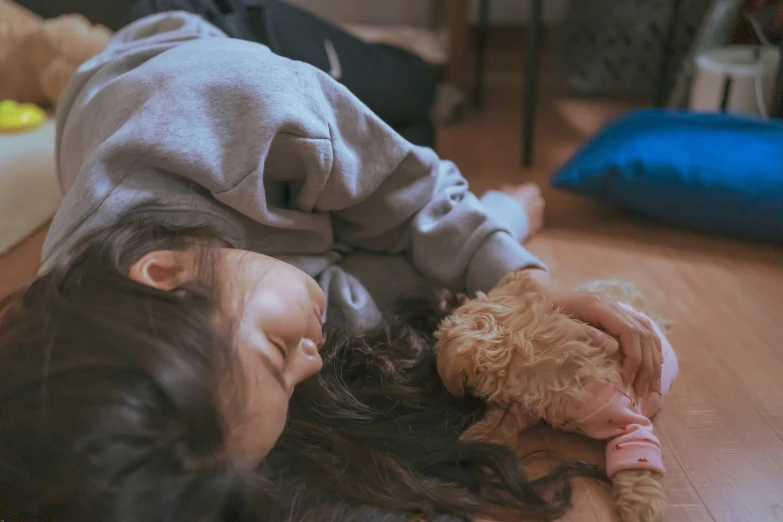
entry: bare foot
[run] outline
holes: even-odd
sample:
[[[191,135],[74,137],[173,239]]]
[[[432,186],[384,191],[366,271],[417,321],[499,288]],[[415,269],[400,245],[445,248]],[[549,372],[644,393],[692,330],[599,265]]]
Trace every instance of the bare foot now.
[[[525,209],[528,220],[528,231],[526,239],[530,238],[543,227],[543,222],[545,203],[539,186],[535,183],[529,182],[518,186],[508,185],[503,186],[501,190],[505,193],[511,196]]]

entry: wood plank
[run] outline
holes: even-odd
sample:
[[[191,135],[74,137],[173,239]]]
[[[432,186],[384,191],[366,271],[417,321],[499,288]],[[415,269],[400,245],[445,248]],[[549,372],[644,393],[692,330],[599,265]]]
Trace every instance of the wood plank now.
[[[714,522],[714,518],[710,514],[699,494],[690,481],[682,466],[671,450],[664,436],[657,429],[657,433],[662,445],[664,465],[666,471],[665,480],[667,492],[669,496],[669,517],[670,521],[691,522]]]
[[[744,274],[758,269],[754,266],[742,268],[688,259],[678,259],[645,251],[640,255],[626,245],[609,246],[553,239],[544,234],[530,248],[552,265],[555,279],[572,286],[586,279],[620,277],[636,282],[644,292],[655,290],[669,299],[660,311],[675,322],[670,338],[680,359],[680,376],[663,410],[656,420],[656,425],[697,493],[716,520],[775,520],[783,488],[783,444],[770,422],[780,420],[783,367],[774,355],[780,346],[769,342],[777,328],[755,299],[755,294],[742,284]],[[776,286],[783,295],[783,262],[776,267],[768,267],[767,285]],[[691,514],[682,512],[678,516],[686,517]]]
[[[490,70],[487,74],[487,100],[480,114],[473,114],[455,127],[445,129],[441,136],[440,153],[456,162],[478,193],[505,183],[538,182],[543,188],[547,206],[545,230],[527,245],[549,265],[554,281],[566,288],[594,278],[630,279],[660,304],[659,311],[674,322],[669,336],[680,358],[680,377],[655,423],[663,444],[667,473],[666,484],[671,500],[670,521],[750,522],[783,520],[783,340],[783,249],[777,246],[753,244],[684,231],[609,209],[588,199],[555,191],[548,186],[551,174],[605,122],[635,105],[633,101],[572,99],[562,94],[555,77],[543,71],[535,167],[527,170],[517,168],[521,75],[517,72]],[[601,487],[580,483],[570,520],[612,520],[613,512]],[[590,454],[584,442],[532,432],[528,445],[554,448],[567,456],[584,455],[601,460],[599,449]]]

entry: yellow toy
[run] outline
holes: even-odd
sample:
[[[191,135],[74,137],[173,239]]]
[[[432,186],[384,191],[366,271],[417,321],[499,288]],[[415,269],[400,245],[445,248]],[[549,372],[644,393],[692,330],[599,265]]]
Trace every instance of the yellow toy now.
[[[66,15],[46,20],[9,0],[0,0],[0,79],[0,98],[42,105],[55,105],[65,84],[79,65],[102,51],[111,39],[112,33],[105,27],[92,24],[81,15]]]
[[[38,127],[44,123],[46,119],[46,112],[39,107],[33,104],[25,103],[19,104],[10,100],[4,100],[0,102],[0,132],[17,132],[31,130]]]

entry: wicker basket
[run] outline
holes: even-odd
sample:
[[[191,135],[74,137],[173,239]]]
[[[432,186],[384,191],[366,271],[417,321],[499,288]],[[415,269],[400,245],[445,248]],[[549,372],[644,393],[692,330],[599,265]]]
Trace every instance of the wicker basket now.
[[[556,36],[556,65],[559,75],[572,93],[582,95],[646,95],[654,93],[661,78],[661,70],[664,59],[664,47],[674,6],[674,0],[569,0],[565,19]],[[675,24],[674,43],[666,74],[668,84],[674,79],[679,64],[688,51],[710,4],[710,0],[682,0]]]

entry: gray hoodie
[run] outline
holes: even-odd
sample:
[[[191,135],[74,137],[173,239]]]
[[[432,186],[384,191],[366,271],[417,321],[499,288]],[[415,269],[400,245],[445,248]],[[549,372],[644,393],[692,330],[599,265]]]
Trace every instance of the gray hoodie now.
[[[357,332],[377,325],[382,312],[400,299],[428,297],[437,288],[470,293],[490,290],[508,271],[543,265],[518,243],[526,225],[523,209],[510,197],[492,191],[480,202],[454,164],[439,158],[433,150],[412,145],[386,125],[344,87],[313,66],[279,57],[263,45],[232,39],[194,14],[174,12],[143,18],[119,32],[104,52],[81,66],[62,94],[57,116],[57,163],[64,199],[44,244],[42,272],[86,235],[124,218],[153,218],[176,225],[209,224],[234,247],[272,254],[296,265],[317,279],[328,296],[327,319]]]

